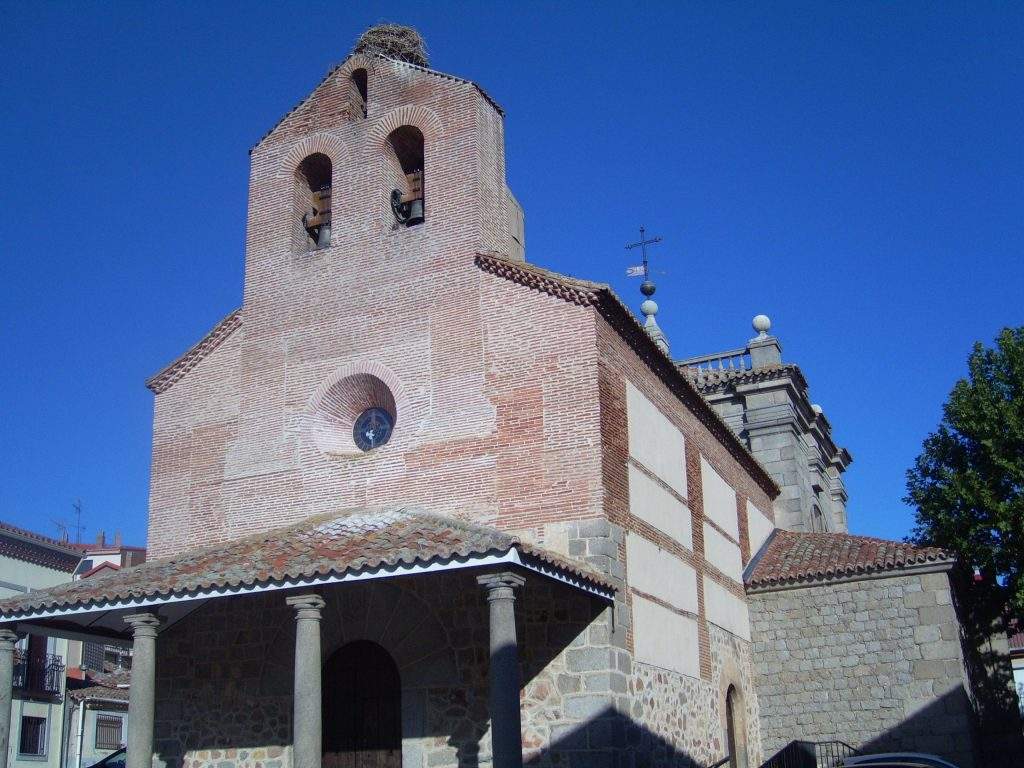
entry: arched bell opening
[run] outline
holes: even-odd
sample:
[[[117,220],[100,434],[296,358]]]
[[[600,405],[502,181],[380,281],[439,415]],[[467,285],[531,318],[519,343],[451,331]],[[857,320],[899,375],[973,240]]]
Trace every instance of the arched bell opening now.
[[[323,753],[323,768],[402,768],[401,684],[399,670],[393,658],[383,647],[371,641],[357,640],[342,646],[325,663],[322,683]]]
[[[350,102],[352,107],[352,119],[365,119],[368,115],[368,77],[367,70],[363,68],[358,68],[352,72],[349,79],[351,90]]]
[[[387,140],[391,150],[392,167],[391,172],[392,181],[391,202],[392,210],[398,225],[409,227],[420,224],[425,220],[424,137],[422,132],[414,126],[406,125],[398,128],[390,133]]]
[[[314,153],[304,158],[295,170],[294,179],[293,217],[295,224],[295,251],[300,252],[329,247],[331,242],[331,216],[332,164],[330,158],[322,153]]]

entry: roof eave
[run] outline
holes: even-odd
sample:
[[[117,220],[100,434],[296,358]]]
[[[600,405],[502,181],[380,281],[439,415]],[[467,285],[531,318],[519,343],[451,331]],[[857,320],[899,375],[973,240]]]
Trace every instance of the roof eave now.
[[[953,556],[946,559],[939,559],[907,564],[899,566],[831,574],[817,574],[778,580],[744,583],[745,591],[749,594],[774,592],[798,589],[831,584],[888,578],[910,575],[951,571],[955,566],[957,561]]]
[[[475,259],[478,267],[498,276],[519,282],[516,277],[526,273],[535,281],[526,285],[579,305],[595,307],[609,324],[634,350],[638,355],[662,380],[698,417],[740,463],[744,466],[772,500],[782,492],[771,476],[705,399],[695,386],[676,366],[673,360],[652,340],[638,320],[607,284],[591,282],[565,276],[522,262],[514,261],[496,253],[477,253]]]
[[[220,584],[168,593],[157,593],[123,598],[82,600],[0,613],[0,623],[35,624],[41,621],[66,620],[76,617],[116,611],[151,609],[163,606],[194,601],[371,580],[406,575],[496,566],[517,566],[546,576],[603,599],[612,600],[616,590],[610,582],[563,565],[553,558],[518,543],[503,551],[431,559],[380,565],[376,567],[293,577],[273,578],[250,583]]]

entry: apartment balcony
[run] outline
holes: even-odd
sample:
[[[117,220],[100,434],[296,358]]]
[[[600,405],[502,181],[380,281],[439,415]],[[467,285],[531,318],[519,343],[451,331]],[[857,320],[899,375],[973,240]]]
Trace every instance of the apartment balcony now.
[[[63,693],[63,682],[65,675],[65,663],[61,656],[54,654],[28,654],[22,651],[16,651],[14,659],[13,686],[15,693],[23,698],[35,698],[53,701],[60,701]]]

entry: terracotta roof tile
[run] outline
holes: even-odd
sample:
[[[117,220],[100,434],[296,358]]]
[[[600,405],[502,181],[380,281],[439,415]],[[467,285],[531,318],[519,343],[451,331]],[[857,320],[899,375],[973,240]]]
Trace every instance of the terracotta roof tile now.
[[[224,341],[231,336],[242,323],[241,308],[238,308],[217,323],[206,335],[179,357],[148,379],[145,383],[147,388],[157,394],[162,393],[183,377]]]
[[[80,688],[69,688],[67,692],[69,697],[77,701],[80,701],[87,698],[95,698],[120,701],[127,703],[129,699],[129,688],[110,687],[103,685],[93,685]]]
[[[776,587],[898,570],[913,566],[934,563],[953,563],[955,559],[952,554],[934,547],[917,547],[901,542],[842,533],[808,533],[779,530],[775,531],[752,562],[753,566],[745,576],[746,587],[753,589]]]
[[[515,536],[490,528],[422,511],[401,509],[347,511],[309,518],[297,524],[229,542],[196,549],[170,558],[148,561],[132,567],[0,601],[0,617],[11,620],[53,609],[93,606],[99,611],[119,601],[159,597],[200,596],[208,590],[263,585],[372,570],[382,566],[447,561],[454,558],[504,554],[515,548],[524,558],[595,586],[605,593],[614,590],[613,584],[590,569],[520,541]]]
[[[71,574],[76,568],[81,560],[84,545],[76,544],[56,539],[0,521],[0,555]]]

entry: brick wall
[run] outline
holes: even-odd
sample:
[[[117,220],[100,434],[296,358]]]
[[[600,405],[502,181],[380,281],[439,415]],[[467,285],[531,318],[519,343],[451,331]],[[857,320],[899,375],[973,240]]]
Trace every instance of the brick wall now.
[[[591,317],[560,301],[482,273],[472,262],[477,251],[504,247],[516,214],[504,183],[503,118],[474,86],[391,62],[356,58],[334,73],[253,150],[242,326],[188,374],[156,397],[149,544],[154,557],[280,525],[320,511],[400,501],[544,536],[544,522],[601,514],[596,394]],[[314,394],[342,370],[372,370],[404,393],[392,442],[370,455],[342,457],[327,455],[310,438]],[[333,169],[333,227],[331,248],[295,253],[294,168],[312,151],[329,155]],[[427,221],[414,228],[397,227],[391,214],[388,133],[404,123],[418,126],[425,134]],[[369,117],[354,121],[345,106],[350,96],[349,71],[359,65],[369,69]]]
[[[948,575],[940,572],[830,583],[772,592],[755,592],[749,596],[754,632],[754,649],[761,722],[766,758],[795,738],[816,741],[839,740],[870,751],[917,751],[940,754],[963,768],[974,766],[971,709],[967,694],[965,665]]]

